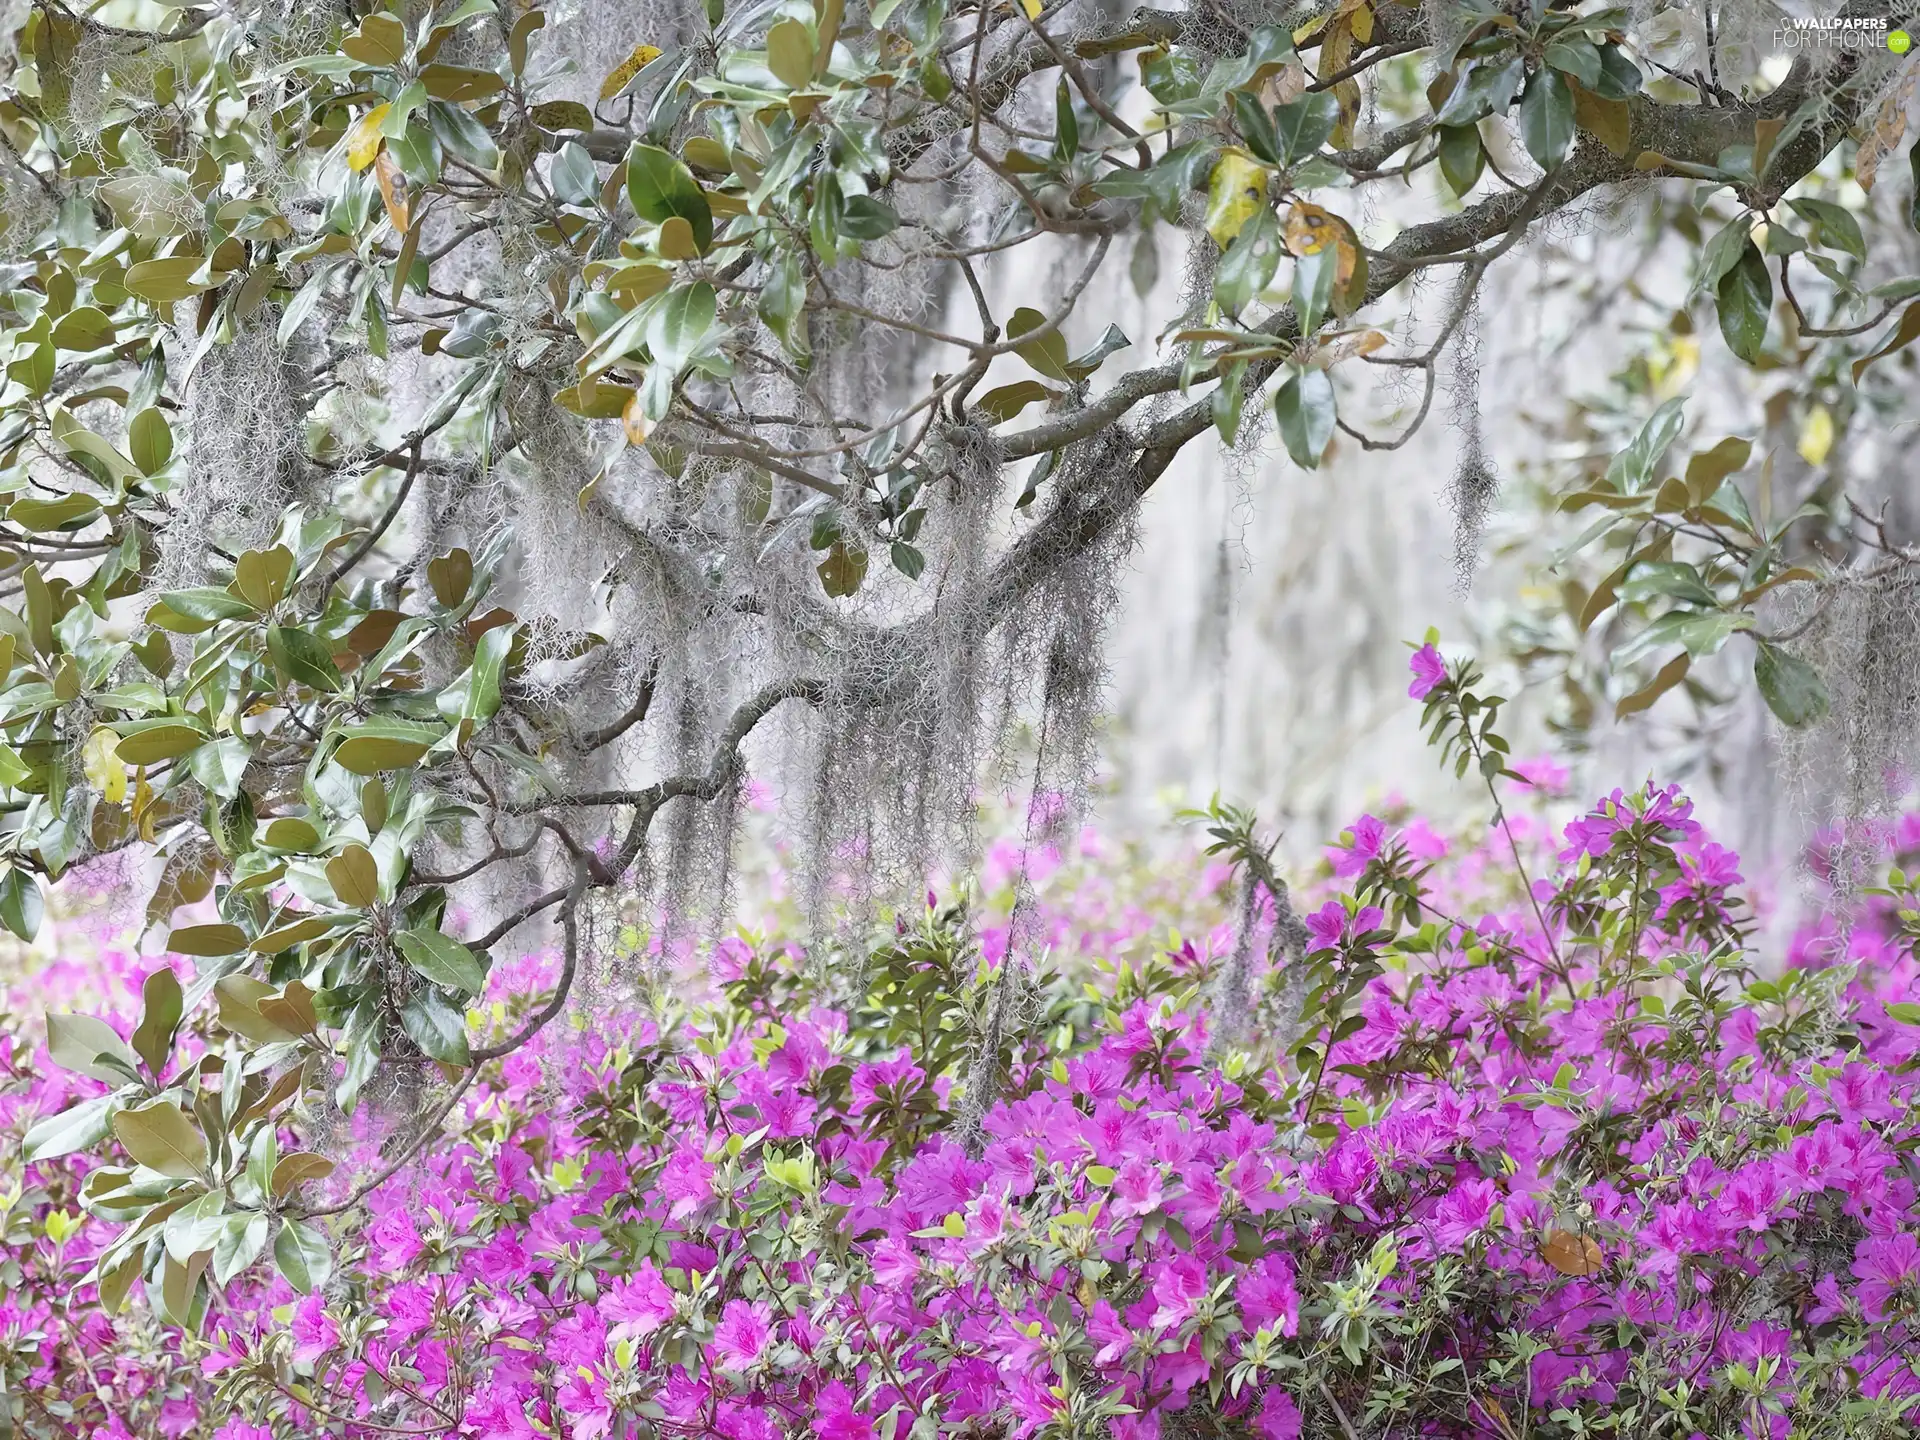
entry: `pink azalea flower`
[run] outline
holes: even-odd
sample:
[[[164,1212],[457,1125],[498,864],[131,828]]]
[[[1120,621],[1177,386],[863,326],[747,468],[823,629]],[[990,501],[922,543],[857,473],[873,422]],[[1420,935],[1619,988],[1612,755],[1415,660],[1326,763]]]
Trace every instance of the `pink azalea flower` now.
[[[1446,667],[1444,659],[1435,645],[1428,643],[1419,648],[1411,657],[1409,667],[1413,677],[1407,693],[1413,700],[1424,700],[1446,680]]]
[[[772,1309],[767,1302],[737,1299],[727,1302],[714,1334],[712,1354],[721,1368],[736,1371],[746,1371],[759,1361],[772,1339]]]

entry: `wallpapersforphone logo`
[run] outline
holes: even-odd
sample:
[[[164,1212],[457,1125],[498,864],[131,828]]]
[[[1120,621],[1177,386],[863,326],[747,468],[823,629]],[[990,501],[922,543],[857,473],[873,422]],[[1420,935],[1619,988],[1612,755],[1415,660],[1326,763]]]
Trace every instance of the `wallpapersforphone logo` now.
[[[1904,56],[1913,48],[1913,38],[1906,29],[1896,27],[1889,17],[1859,17],[1819,16],[1786,18],[1772,31],[1775,49],[1789,53],[1820,49],[1865,51],[1883,49]]]

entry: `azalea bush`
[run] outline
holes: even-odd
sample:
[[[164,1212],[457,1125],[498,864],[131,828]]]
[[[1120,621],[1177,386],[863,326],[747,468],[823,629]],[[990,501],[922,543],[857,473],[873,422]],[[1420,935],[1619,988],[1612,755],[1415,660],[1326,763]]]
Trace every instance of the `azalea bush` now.
[[[728,937],[699,981],[623,998],[479,1067],[417,1148],[404,1090],[341,1118],[287,1106],[296,1086],[237,1060],[244,1007],[173,1033],[166,997],[196,984],[190,961],[90,947],[19,979],[16,1000],[53,1005],[48,1021],[16,1010],[0,1043],[10,1170],[0,1325],[7,1422],[18,1435],[558,1437],[1249,1436],[1862,1436],[1908,1434],[1920,1383],[1909,1341],[1920,1316],[1920,1202],[1909,1157],[1920,1138],[1920,896],[1904,868],[1920,850],[1920,816],[1876,829],[1883,883],[1806,921],[1763,975],[1737,857],[1710,840],[1679,791],[1647,784],[1557,819],[1558,767],[1511,761],[1474,667],[1422,648],[1411,681],[1441,745],[1499,804],[1485,831],[1451,838],[1400,812],[1359,817],[1295,894],[1251,815],[1215,804],[1205,850],[1136,892],[1134,860],[1097,836],[996,846],[984,888],[904,907],[854,964],[826,964],[774,927]],[[466,1019],[476,1051],[548,1003],[562,953],[498,964]],[[179,1097],[178,1125],[120,1125],[106,1154],[73,1145],[74,1118],[137,1084],[168,1098],[117,1111],[146,1116]],[[67,932],[101,942],[122,922],[80,904]],[[1046,961],[1027,970],[1007,957],[1039,936]]]

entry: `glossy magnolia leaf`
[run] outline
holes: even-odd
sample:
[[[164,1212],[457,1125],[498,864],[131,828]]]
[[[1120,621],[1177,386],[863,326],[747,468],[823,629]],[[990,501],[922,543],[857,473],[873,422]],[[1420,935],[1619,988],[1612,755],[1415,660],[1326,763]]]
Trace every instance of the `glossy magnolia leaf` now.
[[[130,766],[150,766],[191,753],[211,738],[193,725],[175,721],[136,722],[118,728],[119,737],[115,749],[121,761]]]
[[[118,1096],[109,1094],[84,1101],[37,1122],[23,1136],[21,1149],[22,1159],[29,1163],[54,1159],[87,1150],[100,1143],[110,1132],[111,1118],[121,1102]]]
[[[676,216],[686,221],[691,228],[696,249],[703,255],[713,242],[713,218],[710,204],[688,166],[669,152],[647,144],[635,144],[627,156],[627,192],[637,215],[657,226]]]
[[[136,1073],[137,1055],[110,1025],[92,1016],[64,1013],[49,1013],[47,1017],[47,1043],[50,1059],[63,1069],[116,1086],[125,1082]]]
[[[1853,380],[1856,385],[1867,368],[1876,362],[1903,349],[1920,336],[1920,301],[1906,308],[1891,335],[1881,347],[1853,363],[1851,370]]]
[[[1600,1273],[1604,1266],[1604,1256],[1598,1243],[1592,1237],[1561,1230],[1553,1230],[1548,1232],[1542,1248],[1542,1258],[1561,1274],[1573,1277],[1585,1277]]]
[[[341,686],[341,677],[326,646],[308,630],[276,624],[267,630],[268,649],[276,670],[284,681],[326,693],[337,692]]]
[[[1855,216],[1839,204],[1809,197],[1789,200],[1790,209],[1814,226],[1814,243],[1840,250],[1861,260],[1867,259],[1865,241]]]
[[[248,948],[256,954],[273,955],[283,953],[297,945],[320,938],[332,932],[337,927],[331,918],[319,916],[309,916],[292,922],[276,926],[255,938]]]
[[[1727,478],[1745,468],[1751,456],[1751,441],[1738,437],[1727,437],[1708,450],[1693,455],[1688,462],[1685,481],[1687,492],[1693,504],[1702,504],[1712,498]]]
[[[458,941],[436,930],[415,929],[395,933],[394,941],[411,967],[435,985],[466,995],[477,994],[485,986],[486,971],[473,952]]]
[[[309,821],[295,817],[280,817],[269,822],[261,837],[261,843],[276,849],[300,852],[312,851],[320,843],[320,833]]]
[[[128,449],[133,462],[145,475],[153,476],[166,467],[173,454],[173,439],[170,426],[159,410],[149,407],[136,414],[129,424]]]
[[[1011,419],[1032,403],[1056,399],[1054,391],[1035,380],[1023,380],[988,391],[975,402],[975,409],[988,417],[990,423],[999,424]]]
[[[450,1064],[465,1065],[471,1062],[464,1013],[448,1002],[437,989],[422,988],[401,1009],[402,1028],[423,1055]]]
[[[170,1101],[160,1100],[136,1110],[123,1110],[112,1118],[113,1133],[134,1160],[158,1173],[176,1178],[191,1178],[203,1172],[208,1159],[206,1143],[198,1129],[182,1110]]]
[[[167,942],[169,950],[182,955],[198,957],[216,957],[235,953],[247,947],[248,935],[238,926],[225,923],[216,923],[183,927],[170,932]]]
[[[164,1072],[172,1050],[174,1036],[183,1014],[183,994],[178,978],[172,969],[163,966],[149,975],[143,985],[143,1005],[142,1018],[132,1037],[131,1045],[147,1064],[149,1071],[157,1076]]]
[[[1482,174],[1485,162],[1485,152],[1476,126],[1472,125],[1439,126],[1437,161],[1443,177],[1457,199],[1462,198],[1474,188]]]
[[[1813,667],[1777,645],[1763,640],[1759,643],[1754,664],[1755,680],[1769,708],[1782,723],[1795,728],[1813,724],[1827,716],[1829,699],[1826,688]]]
[[[369,850],[358,844],[349,844],[340,854],[328,861],[325,867],[326,876],[342,904],[362,909],[375,905],[381,899],[381,886],[377,863]]]
[[[1620,700],[1615,707],[1616,720],[1649,709],[1659,698],[1683,681],[1691,665],[1692,656],[1683,651],[1664,665],[1649,684]]]
[[[274,1243],[275,1263],[288,1284],[301,1294],[309,1294],[325,1285],[332,1271],[332,1251],[326,1236],[309,1222],[286,1219]]]
[[[1716,304],[1721,333],[1731,351],[1749,365],[1758,361],[1764,346],[1772,307],[1772,288],[1770,272],[1759,249],[1747,238],[1734,262],[1719,279],[1716,288]]]
[[[1235,316],[1273,281],[1284,248],[1278,224],[1271,210],[1262,205],[1250,218],[1227,248],[1215,271],[1213,293],[1222,311]]]
[[[1339,101],[1331,91],[1319,91],[1301,96],[1276,108],[1272,115],[1272,129],[1281,165],[1292,168],[1314,154],[1331,138],[1339,117]]]
[[[299,1152],[280,1159],[273,1169],[269,1188],[274,1196],[283,1199],[303,1184],[327,1178],[336,1170],[335,1162],[318,1154]]]
[[[1066,338],[1056,327],[1044,336],[1017,344],[1015,352],[1038,372],[1056,381],[1067,382],[1069,359]],[[1009,341],[1019,341],[1022,336],[1041,329],[1046,325],[1046,317],[1038,310],[1028,307],[1020,307],[1008,319],[1004,330]]]
[[[253,1264],[263,1251],[270,1228],[269,1216],[259,1211],[251,1210],[224,1215],[212,1248],[212,1272],[217,1283],[224,1285]]]
[[[472,555],[464,548],[456,548],[428,562],[426,569],[430,588],[439,604],[449,609],[458,607],[467,597],[471,588],[474,571]]]
[[[142,261],[129,268],[124,284],[130,293],[157,306],[168,306],[212,288],[225,279],[224,275],[203,276],[204,257],[193,255]]]
[[[274,1023],[262,1014],[261,1001],[276,994],[274,987],[247,975],[226,975],[216,982],[214,989],[221,1024],[229,1030],[259,1044],[271,1044],[296,1039],[298,1034]]]
[[[364,776],[407,767],[419,761],[445,732],[441,729],[406,721],[375,720],[349,730],[333,756],[334,760],[351,773]]]
[[[44,900],[36,877],[23,870],[13,867],[0,878],[0,924],[20,940],[30,943],[38,933],[44,916]]]
[[[1494,56],[1477,62],[1462,82],[1455,84],[1436,114],[1437,123],[1447,126],[1469,125],[1491,114],[1504,113],[1525,80],[1525,63],[1521,60]]]
[[[1535,72],[1527,87],[1519,112],[1521,134],[1529,153],[1542,170],[1550,172],[1562,163],[1572,142],[1575,126],[1572,92],[1566,79],[1556,68],[1544,67]]]
[[[1325,370],[1308,369],[1304,371],[1294,370],[1275,394],[1274,407],[1283,440],[1290,455],[1296,463],[1308,469],[1317,469],[1333,433],[1336,415],[1336,400],[1332,379]]]

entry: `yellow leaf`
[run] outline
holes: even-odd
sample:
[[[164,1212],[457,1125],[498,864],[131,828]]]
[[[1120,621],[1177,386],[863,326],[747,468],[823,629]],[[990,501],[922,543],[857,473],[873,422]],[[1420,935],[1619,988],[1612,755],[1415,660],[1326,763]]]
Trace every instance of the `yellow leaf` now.
[[[1020,0],[1021,7],[1029,20],[1038,20],[1044,8],[1040,0]]]
[[[682,216],[674,215],[669,217],[659,227],[656,238],[656,248],[662,258],[672,260],[690,260],[698,258],[699,252],[691,224]]]
[[[155,794],[147,778],[145,767],[141,767],[136,770],[133,793],[132,815],[142,840],[147,843],[153,843],[157,833],[157,819],[154,806]]]
[[[635,46],[624,61],[608,74],[601,87],[598,98],[603,102],[613,98],[647,65],[659,57],[662,51],[656,47],[643,43]]]
[[[410,202],[403,174],[390,152],[383,148],[375,156],[375,173],[388,218],[396,234],[406,235],[411,228]]]
[[[1244,152],[1230,148],[1222,151],[1210,177],[1205,225],[1217,245],[1224,250],[1256,211],[1265,203],[1266,170]]]
[[[1577,1277],[1597,1274],[1603,1268],[1604,1258],[1600,1246],[1593,1238],[1559,1230],[1549,1231],[1541,1253],[1546,1262],[1562,1274]]]
[[[390,109],[389,104],[383,103],[374,107],[353,124],[348,132],[346,153],[349,166],[354,172],[362,172],[371,166],[384,144],[381,127]]]
[[[1328,246],[1338,244],[1341,238],[1339,226],[1335,217],[1325,209],[1309,202],[1297,201],[1289,210],[1285,226],[1285,239],[1289,252],[1297,257],[1317,254]]]
[[[117,735],[107,727],[98,727],[90,735],[83,749],[83,770],[87,779],[109,803],[117,805],[124,803],[128,788],[127,772],[117,753]]]
[[[1835,429],[1831,412],[1823,404],[1815,404],[1810,411],[1802,427],[1797,446],[1798,453],[1813,467],[1822,465],[1831,449],[1835,436]]]

